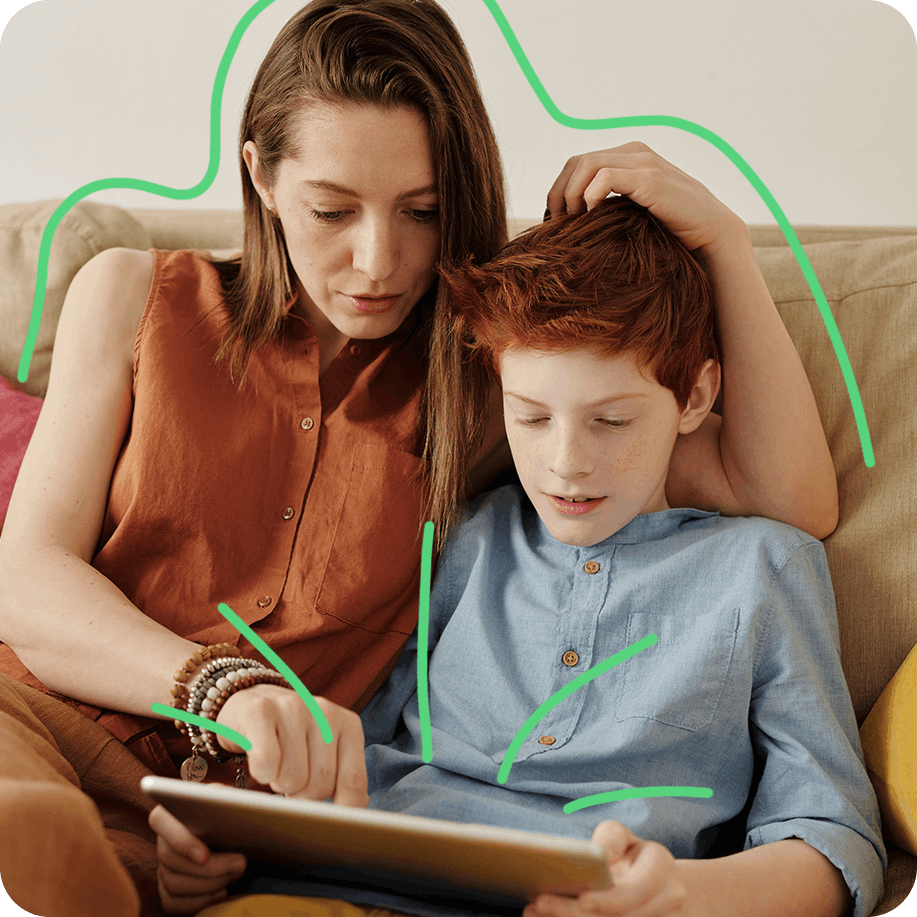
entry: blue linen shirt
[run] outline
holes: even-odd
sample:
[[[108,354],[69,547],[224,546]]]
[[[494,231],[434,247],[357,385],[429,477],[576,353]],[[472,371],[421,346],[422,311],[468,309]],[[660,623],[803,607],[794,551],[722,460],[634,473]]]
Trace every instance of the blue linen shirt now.
[[[730,825],[738,825],[745,848],[796,836],[811,844],[841,869],[856,902],[856,917],[867,917],[880,895],[885,861],[876,801],[862,762],[858,733],[841,665],[833,594],[822,544],[798,530],[763,518],[728,518],[690,508],[639,515],[616,534],[591,548],[568,545],[553,539],[518,487],[506,487],[478,499],[439,560],[430,601],[429,682],[433,762],[424,765],[417,688],[417,634],[413,635],[388,682],[364,710],[371,808],[587,839],[603,819],[619,820],[638,836],[664,844],[679,859],[723,853]],[[599,663],[652,633],[658,642],[579,688],[544,716],[517,751],[505,786],[496,779],[508,748],[523,724],[550,696]],[[711,788],[712,798],[644,798],[605,803],[565,814],[562,806],[573,800],[617,790],[673,785]]]

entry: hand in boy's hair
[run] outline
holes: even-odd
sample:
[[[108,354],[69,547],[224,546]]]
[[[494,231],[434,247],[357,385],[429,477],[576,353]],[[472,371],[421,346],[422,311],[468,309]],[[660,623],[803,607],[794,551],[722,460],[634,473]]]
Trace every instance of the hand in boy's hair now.
[[[608,858],[611,886],[603,890],[586,892],[575,898],[552,895],[542,895],[524,909],[524,917],[584,917],[591,914],[612,916],[638,914],[642,917],[671,917],[682,914],[687,900],[687,890],[681,879],[678,863],[669,850],[661,844],[639,838],[617,821],[603,821],[594,831],[592,840],[605,850]]]
[[[736,233],[748,233],[743,221],[711,193],[705,186],[664,159],[643,143],[631,142],[615,148],[578,155],[569,160],[549,192],[547,203],[551,216],[590,209],[611,194],[625,195],[650,211],[689,250],[700,256],[714,255]]]

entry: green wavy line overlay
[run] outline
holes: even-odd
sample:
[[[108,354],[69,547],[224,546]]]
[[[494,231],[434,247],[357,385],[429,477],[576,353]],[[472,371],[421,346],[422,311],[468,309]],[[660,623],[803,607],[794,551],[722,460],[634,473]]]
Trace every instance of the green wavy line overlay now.
[[[329,723],[311,693],[298,677],[274,650],[237,615],[226,603],[220,603],[217,608],[229,622],[266,658],[273,664],[275,668],[286,680],[308,707],[318,725],[325,744],[332,744],[333,734]]]
[[[429,699],[428,676],[429,616],[434,525],[431,520],[424,523],[421,559],[421,571],[418,620],[417,680],[418,708],[421,730],[422,761],[429,764],[432,760],[432,732]]]
[[[540,720],[578,689],[607,671],[622,663],[656,643],[658,639],[655,634],[650,634],[587,670],[551,696],[535,710],[519,730],[508,747],[499,770],[497,779],[499,783],[505,784],[516,755],[524,742]]]
[[[252,747],[252,742],[236,731],[217,722],[189,712],[154,702],[151,706],[152,712],[193,725],[205,730],[228,738],[236,743],[246,752],[250,751]]]
[[[533,69],[496,0],[484,0],[533,90],[549,115],[561,125],[581,130],[592,130],[624,127],[667,126],[687,131],[711,143],[736,165],[767,205],[784,234],[801,268],[817,304],[841,369],[853,410],[866,466],[873,467],[875,462],[870,436],[859,392],[846,350],[814,270],[792,227],[771,193],[743,158],[716,134],[693,122],[670,116],[642,116],[596,119],[582,119],[568,116],[558,109]],[[210,159],[206,173],[198,184],[188,189],[178,189],[138,179],[120,178],[98,180],[83,186],[69,196],[56,208],[44,230],[40,246],[35,293],[32,312],[18,371],[19,383],[25,382],[38,334],[45,296],[51,241],[61,220],[76,203],[97,191],[118,188],[134,189],[178,200],[191,200],[207,190],[217,174],[220,156],[220,124],[222,96],[229,67],[245,32],[254,19],[275,0],[260,0],[246,12],[233,31],[216,73],[211,102],[210,133]]]
[[[668,797],[697,798],[711,798],[713,794],[711,788],[682,786],[655,786],[615,791],[587,796],[570,802],[563,806],[564,813],[568,814],[589,807],[611,802],[633,799]]]
[[[39,329],[45,297],[50,251],[54,233],[63,218],[74,205],[95,192],[110,189],[126,189],[137,190],[176,200],[190,200],[203,194],[212,184],[217,174],[220,160],[220,126],[222,99],[228,70],[243,36],[249,26],[258,15],[275,0],[259,0],[243,16],[232,33],[217,70],[212,93],[210,113],[210,160],[204,176],[197,184],[187,189],[179,189],[139,179],[127,178],[102,179],[86,184],[69,195],[55,210],[44,229],[40,245],[32,313],[22,353],[17,377],[20,383],[26,381]]]
[[[875,462],[870,436],[860,396],[851,365],[838,329],[814,270],[794,230],[777,202],[766,186],[737,151],[713,132],[691,121],[671,116],[640,116],[594,119],[575,118],[560,111],[544,87],[521,47],[496,0],[484,0],[519,65],[540,102],[551,117],[563,126],[581,130],[596,130],[629,127],[664,126],[686,131],[707,141],[719,150],[737,167],[763,200],[776,220],[797,260],[817,304],[840,366],[853,410],[866,466],[873,467]]]

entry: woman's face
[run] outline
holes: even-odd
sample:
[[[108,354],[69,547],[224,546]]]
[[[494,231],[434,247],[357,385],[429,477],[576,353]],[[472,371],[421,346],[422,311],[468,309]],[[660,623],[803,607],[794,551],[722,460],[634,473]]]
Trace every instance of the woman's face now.
[[[439,201],[426,121],[420,113],[407,107],[387,108],[373,105],[312,103],[294,122],[296,157],[281,160],[274,183],[270,188],[259,181],[257,150],[252,142],[245,144],[244,155],[257,190],[282,223],[299,293],[298,307],[317,333],[323,361],[331,360],[349,338],[376,339],[396,331],[433,281],[440,250]]]

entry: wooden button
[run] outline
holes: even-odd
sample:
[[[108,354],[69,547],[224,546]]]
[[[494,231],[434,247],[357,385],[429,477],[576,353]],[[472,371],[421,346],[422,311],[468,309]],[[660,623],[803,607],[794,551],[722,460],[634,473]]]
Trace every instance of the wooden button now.
[[[570,667],[574,666],[578,663],[579,659],[578,654],[574,651],[571,650],[564,653],[562,659],[565,665]]]
[[[556,739],[552,736],[544,735],[539,738],[538,741],[540,744],[549,746],[555,744]]]
[[[257,601],[257,605],[263,609],[269,607],[272,603],[272,596],[265,596],[258,600]]]
[[[295,515],[295,511],[292,506],[288,506],[282,511],[281,515],[283,520],[287,521],[291,519]]]
[[[588,574],[593,574],[597,573],[600,569],[600,564],[595,561],[589,561],[584,564],[584,569]]]
[[[301,426],[303,430],[307,431],[311,430],[314,425],[314,420],[310,417],[305,417],[301,422]]]

